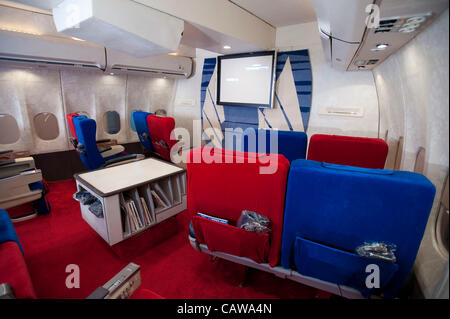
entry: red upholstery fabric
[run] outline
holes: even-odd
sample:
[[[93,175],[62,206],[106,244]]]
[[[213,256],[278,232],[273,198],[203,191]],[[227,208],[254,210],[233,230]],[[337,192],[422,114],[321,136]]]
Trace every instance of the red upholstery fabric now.
[[[35,299],[36,295],[34,289],[24,258],[20,249],[16,242],[11,241],[0,244],[0,283],[9,283],[13,288],[17,299]]]
[[[140,288],[135,291],[135,293],[128,299],[164,299],[163,297],[148,289],[142,288]]]
[[[290,162],[282,155],[276,153],[269,156],[278,163],[274,174],[260,174],[260,168],[269,165],[262,163],[260,154],[240,152],[203,147],[192,150],[188,155],[187,171],[188,209],[199,242],[214,245],[209,249],[215,249],[244,257],[251,258],[258,262],[269,262],[271,266],[275,266],[279,263],[283,221],[286,184]],[[237,222],[243,210],[250,210],[270,218],[272,231],[270,235],[270,241],[267,259],[266,246],[269,238],[244,231],[231,226],[218,225],[212,222],[202,221],[195,217],[198,212],[226,219],[233,225]],[[221,158],[222,163],[215,162],[208,164],[209,160],[202,156],[202,151],[205,155],[214,153],[217,158]],[[251,251],[254,247],[256,251]]]
[[[247,257],[259,263],[267,262],[270,248],[269,241],[269,234],[261,234],[253,233],[231,225],[228,225],[213,221],[198,216],[194,216],[192,222],[198,241],[206,244],[210,251],[218,251],[242,257]]]
[[[72,137],[76,139],[77,137],[76,132],[73,121],[73,118],[79,116],[79,114],[77,113],[71,113],[66,115],[67,118],[69,129],[71,136]]]
[[[366,168],[380,169],[384,168],[386,159],[388,152],[388,145],[384,140],[376,138],[367,138],[329,135],[315,134],[310,139],[307,159],[315,161]]]
[[[171,133],[175,127],[175,120],[170,117],[161,117],[151,114],[147,116],[147,120],[149,131],[153,146],[155,150],[160,156],[169,161],[171,160],[170,155],[170,149],[178,142],[175,140],[171,140],[170,137]]]

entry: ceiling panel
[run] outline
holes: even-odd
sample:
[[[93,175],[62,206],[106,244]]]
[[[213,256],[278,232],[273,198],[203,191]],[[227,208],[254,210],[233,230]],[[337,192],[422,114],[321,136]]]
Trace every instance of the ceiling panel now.
[[[46,10],[50,10],[54,8],[62,2],[65,0],[11,0],[11,1],[31,6],[41,9]]]
[[[316,17],[313,5],[312,4],[312,0],[229,0],[233,3],[248,11],[271,25],[275,27],[279,27],[316,21]]]

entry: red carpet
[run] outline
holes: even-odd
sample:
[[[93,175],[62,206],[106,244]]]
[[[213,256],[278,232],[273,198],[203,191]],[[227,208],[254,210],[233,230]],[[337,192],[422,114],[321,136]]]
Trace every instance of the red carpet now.
[[[52,210],[51,215],[38,217],[15,225],[20,240],[24,248],[26,261],[38,298],[85,298],[98,287],[105,283],[131,261],[141,266],[142,286],[166,298],[178,298],[182,299],[197,298],[301,298],[328,297],[327,293],[260,271],[252,270],[244,287],[238,287],[244,275],[244,267],[224,260],[209,261],[209,256],[195,251],[189,244],[187,234],[187,215],[183,213],[158,225],[139,236],[128,240],[121,244],[111,247],[85,223],[81,216],[79,205],[71,196],[76,190],[74,180],[50,183],[50,192],[48,196]],[[65,270],[68,264],[77,264],[80,268],[80,288],[67,289],[65,283],[68,274]]]

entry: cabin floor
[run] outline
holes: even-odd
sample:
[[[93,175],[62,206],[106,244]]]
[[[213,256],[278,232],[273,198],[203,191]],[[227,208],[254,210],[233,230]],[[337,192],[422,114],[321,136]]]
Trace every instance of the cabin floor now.
[[[265,299],[280,298],[285,299],[294,298],[298,299],[329,298],[330,294],[292,281],[279,278],[271,274],[252,269],[247,276],[244,287],[239,287],[245,276],[245,267],[221,259],[211,262],[209,256],[195,251],[190,245],[188,239],[188,217],[186,211],[154,227],[135,237],[111,247],[81,218],[79,203],[71,197],[76,191],[75,180],[71,180],[49,183],[50,191],[48,195],[52,210],[50,214],[27,221],[15,224],[16,230],[23,247],[26,261],[38,298],[46,298],[81,299],[85,298],[98,287],[104,284],[129,263],[133,262],[141,266],[142,288],[150,289],[165,298],[184,299],[213,298],[248,298]],[[80,288],[68,289],[65,284],[68,275],[65,271],[68,264],[77,264],[80,268]]]

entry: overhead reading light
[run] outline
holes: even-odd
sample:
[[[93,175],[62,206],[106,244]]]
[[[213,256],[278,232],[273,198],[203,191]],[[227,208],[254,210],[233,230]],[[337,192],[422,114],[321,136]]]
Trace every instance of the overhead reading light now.
[[[372,49],[372,51],[381,51],[386,49],[389,45],[385,43],[381,43],[383,44],[378,44],[377,43],[376,48]]]
[[[226,45],[222,47],[226,50],[232,49],[231,48],[231,46],[227,45]]]

